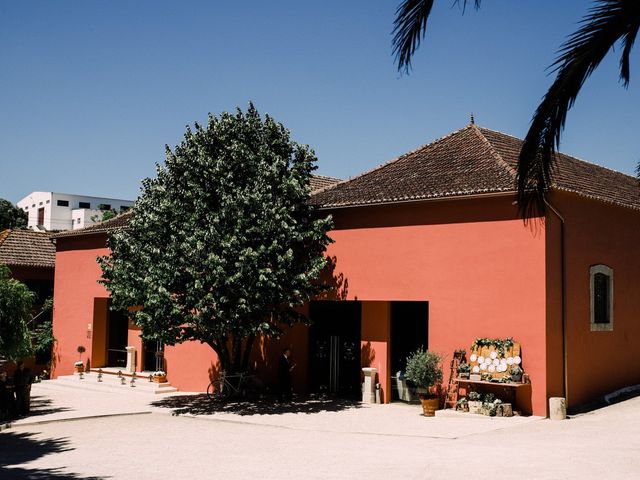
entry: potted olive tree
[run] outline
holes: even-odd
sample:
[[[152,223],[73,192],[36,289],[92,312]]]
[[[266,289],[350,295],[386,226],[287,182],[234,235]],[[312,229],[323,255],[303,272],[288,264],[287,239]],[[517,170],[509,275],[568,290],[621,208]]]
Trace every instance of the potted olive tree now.
[[[440,400],[438,393],[438,389],[443,377],[441,366],[441,358],[438,354],[424,350],[421,348],[411,354],[407,357],[407,362],[405,374],[406,379],[416,387],[421,400],[424,416],[431,417],[435,416],[435,411],[439,408]]]

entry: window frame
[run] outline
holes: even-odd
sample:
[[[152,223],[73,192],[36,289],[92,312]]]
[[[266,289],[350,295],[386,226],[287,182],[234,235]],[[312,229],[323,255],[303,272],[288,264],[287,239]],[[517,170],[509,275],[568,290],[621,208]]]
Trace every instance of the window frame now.
[[[590,266],[590,329],[592,332],[603,331],[613,331],[614,319],[614,273],[612,268],[603,264],[598,264]],[[609,303],[609,323],[595,323],[595,274],[605,274],[609,279],[608,297]]]

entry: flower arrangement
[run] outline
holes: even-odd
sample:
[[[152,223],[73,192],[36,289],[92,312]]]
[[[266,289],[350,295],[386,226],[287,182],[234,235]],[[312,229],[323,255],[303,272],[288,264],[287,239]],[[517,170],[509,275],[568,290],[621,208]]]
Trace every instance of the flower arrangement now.
[[[166,372],[160,370],[158,371],[153,372],[153,376],[166,376]]]
[[[84,365],[85,364],[81,361],[77,361],[74,363],[74,367],[83,367]]]

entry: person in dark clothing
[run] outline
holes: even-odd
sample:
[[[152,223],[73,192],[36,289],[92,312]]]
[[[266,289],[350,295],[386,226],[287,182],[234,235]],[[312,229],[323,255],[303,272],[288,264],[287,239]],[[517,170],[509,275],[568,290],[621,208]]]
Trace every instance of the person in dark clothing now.
[[[30,369],[24,367],[23,361],[17,363],[17,367],[14,373],[14,383],[17,412],[19,416],[25,416],[29,414],[30,404],[30,394],[32,378]]]
[[[7,381],[7,376],[6,372],[0,372],[0,421],[7,420],[13,416],[14,410],[14,400],[13,393]]]
[[[278,402],[291,401],[292,395],[291,376],[291,372],[295,366],[290,360],[291,352],[290,348],[285,348],[282,355],[280,357],[278,365]]]

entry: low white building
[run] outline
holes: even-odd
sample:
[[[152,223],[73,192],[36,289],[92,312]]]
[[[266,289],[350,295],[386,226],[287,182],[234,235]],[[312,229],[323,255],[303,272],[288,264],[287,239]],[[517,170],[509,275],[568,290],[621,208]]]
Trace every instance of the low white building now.
[[[68,194],[52,192],[32,192],[17,203],[17,206],[28,214],[28,227],[37,230],[66,230],[82,228],[91,225],[96,221],[100,221],[105,211],[112,210],[118,213],[126,210],[132,206],[134,202],[129,200]]]

